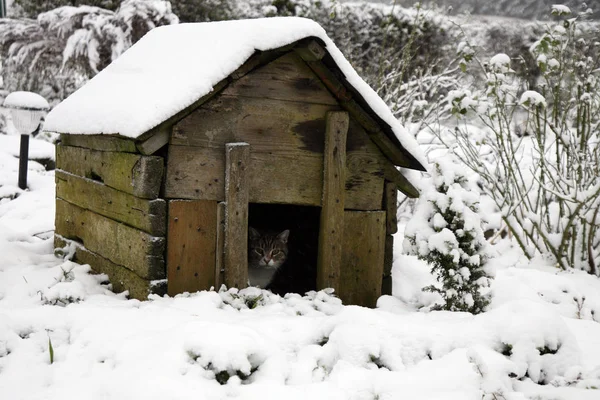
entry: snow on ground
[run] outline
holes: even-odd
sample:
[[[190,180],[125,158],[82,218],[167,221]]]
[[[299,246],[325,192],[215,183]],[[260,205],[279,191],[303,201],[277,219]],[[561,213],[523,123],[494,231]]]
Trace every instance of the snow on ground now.
[[[600,281],[580,271],[561,272],[539,259],[530,263],[505,241],[496,246],[494,298],[490,311],[477,316],[461,313],[417,311],[435,302],[435,294],[420,292],[420,288],[434,282],[425,263],[397,252],[393,270],[394,296],[381,297],[378,310],[344,305],[325,292],[281,297],[252,288],[239,292],[204,292],[139,301],[110,293],[104,276],[88,275],[89,267],[54,256],[51,233],[54,215],[54,175],[30,162],[30,190],[15,190],[17,160],[9,142],[0,147],[0,192],[10,193],[0,201],[0,399],[219,399],[230,397],[245,399],[512,399],[600,399]],[[401,250],[402,232],[396,235],[396,247]]]

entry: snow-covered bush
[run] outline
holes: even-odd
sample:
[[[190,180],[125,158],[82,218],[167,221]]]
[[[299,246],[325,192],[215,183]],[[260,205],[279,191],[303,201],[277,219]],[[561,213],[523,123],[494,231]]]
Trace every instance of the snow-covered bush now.
[[[177,23],[179,19],[172,13],[169,1],[157,0],[124,0],[115,12],[96,7],[86,6],[75,7],[65,6],[41,14],[35,19],[0,19],[0,48],[2,63],[1,73],[5,89],[9,91],[24,90],[39,93],[53,103],[62,100],[105,67],[151,29],[161,25]]]
[[[529,90],[511,68],[511,60],[506,54],[498,54],[485,63],[479,62],[487,79],[485,89],[463,90],[451,92],[448,97],[449,107],[458,120],[457,128],[450,131],[454,139],[446,143],[464,163],[479,175],[483,192],[493,199],[501,213],[505,226],[528,257],[538,254],[550,257],[563,269],[578,268],[599,275],[600,249],[600,177],[598,172],[600,157],[598,146],[600,142],[600,44],[597,40],[597,32],[578,29],[578,18],[571,18],[567,7],[553,6],[553,14],[564,19],[547,29],[546,33],[530,48],[539,67],[541,77],[537,83],[537,91]],[[465,120],[473,121],[473,117],[492,134],[475,140]]]
[[[431,179],[424,184],[413,216],[406,226],[405,233],[404,250],[429,263],[434,274],[441,286],[432,285],[423,290],[439,293],[445,303],[436,308],[454,311],[466,311],[476,314],[484,311],[490,300],[488,289],[491,277],[485,266],[488,256],[487,247],[478,213],[479,193],[469,190],[466,178],[460,170],[460,166],[449,160],[439,161],[435,164]]]
[[[38,0],[13,0],[12,8],[16,9],[16,13],[30,18],[36,18],[39,14],[64,6],[79,6],[84,5],[98,7],[111,10],[116,10],[121,2],[120,0],[46,0],[42,1]]]

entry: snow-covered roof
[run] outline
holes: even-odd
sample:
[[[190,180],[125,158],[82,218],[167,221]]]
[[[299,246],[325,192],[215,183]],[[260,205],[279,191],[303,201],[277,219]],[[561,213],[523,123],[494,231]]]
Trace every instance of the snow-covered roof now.
[[[214,85],[227,77],[249,59],[256,50],[265,51],[276,49],[308,37],[316,37],[323,41],[327,51],[346,78],[347,82],[360,94],[371,109],[390,127],[402,146],[422,164],[427,165],[417,143],[395,118],[385,103],[375,92],[355,71],[319,24],[309,19],[293,17],[272,18],[172,25],[160,27],[152,30],[111,64],[78,90],[57,106],[48,114],[44,127],[46,131],[69,134],[108,134],[137,138],[143,134],[212,91]]]

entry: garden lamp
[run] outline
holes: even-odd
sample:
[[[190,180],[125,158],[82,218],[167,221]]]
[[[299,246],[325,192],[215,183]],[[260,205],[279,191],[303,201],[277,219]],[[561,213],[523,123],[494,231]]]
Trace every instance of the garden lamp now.
[[[22,91],[11,92],[5,99],[3,106],[10,110],[13,124],[17,130],[21,135],[19,163],[19,170],[18,187],[25,190],[27,186],[27,171],[29,147],[29,136],[39,128],[42,117],[49,109],[49,104],[43,97],[35,93]]]

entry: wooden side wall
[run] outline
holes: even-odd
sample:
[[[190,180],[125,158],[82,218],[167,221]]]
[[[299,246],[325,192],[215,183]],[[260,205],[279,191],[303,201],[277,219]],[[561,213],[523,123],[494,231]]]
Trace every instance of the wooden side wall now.
[[[377,300],[381,294],[384,263],[385,236],[385,227],[386,213],[382,211],[363,212],[359,211],[345,211],[344,216],[344,229],[342,259],[342,267],[340,281],[339,296],[345,304],[356,304],[368,307],[375,307]]]
[[[166,275],[164,254],[166,242],[166,202],[159,198],[165,161],[160,157],[135,154],[135,144],[131,141],[109,137],[63,136],[62,143],[57,145],[56,196],[55,247],[63,247],[69,244],[76,247],[75,258],[78,262],[90,264],[95,272],[107,274],[115,291],[129,290],[130,297],[145,300],[150,292],[163,292]]]

